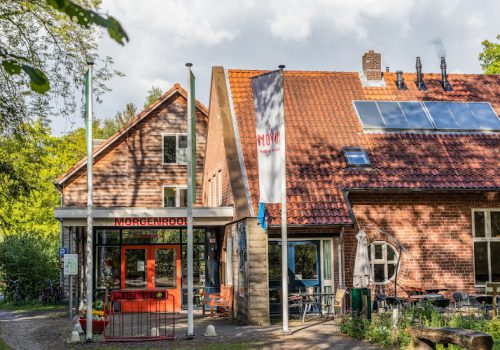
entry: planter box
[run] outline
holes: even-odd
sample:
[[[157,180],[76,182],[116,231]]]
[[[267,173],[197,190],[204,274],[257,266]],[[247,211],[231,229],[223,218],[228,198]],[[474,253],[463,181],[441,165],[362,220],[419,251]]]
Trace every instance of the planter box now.
[[[94,333],[103,333],[105,328],[109,322],[109,320],[92,320],[92,328]],[[86,327],[86,318],[80,317],[79,321],[85,333]]]

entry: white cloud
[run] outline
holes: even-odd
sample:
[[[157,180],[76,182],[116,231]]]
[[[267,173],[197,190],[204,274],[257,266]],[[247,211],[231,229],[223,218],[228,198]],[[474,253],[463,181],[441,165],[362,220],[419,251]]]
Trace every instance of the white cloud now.
[[[361,55],[371,48],[382,53],[383,66],[414,72],[415,56],[422,57],[425,72],[439,72],[439,60],[437,47],[429,43],[436,38],[440,38],[447,53],[448,68],[450,72],[480,73],[478,58],[482,39],[494,39],[499,29],[494,25],[500,12],[500,1],[496,0],[307,0],[112,0],[103,0],[103,10],[117,18],[129,34],[130,42],[123,47],[115,43],[105,34],[100,47],[100,54],[112,56],[115,62],[115,68],[126,74],[123,78],[116,77],[108,84],[112,91],[104,96],[103,104],[96,104],[95,111],[99,117],[112,116],[130,101],[142,107],[147,90],[154,84],[166,90],[175,82],[186,84],[186,70],[184,63],[190,61],[197,79],[197,96],[204,103],[208,102],[211,71],[212,65],[255,69],[260,68],[269,69],[283,63],[290,69],[315,70],[360,71]],[[67,131],[65,120],[60,120],[54,127],[56,132]],[[69,116],[68,119],[78,121],[75,127],[82,125],[80,116]]]

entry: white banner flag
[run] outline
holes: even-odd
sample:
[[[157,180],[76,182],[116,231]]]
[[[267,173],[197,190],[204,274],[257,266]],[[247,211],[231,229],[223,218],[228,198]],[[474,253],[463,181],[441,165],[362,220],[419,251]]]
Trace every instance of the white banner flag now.
[[[282,71],[278,70],[252,78],[252,85],[254,97],[254,104],[256,120],[256,129],[258,160],[259,174],[260,202],[265,203],[281,203],[281,192],[282,170],[280,142],[280,136],[284,134],[283,130],[284,126],[283,83]]]

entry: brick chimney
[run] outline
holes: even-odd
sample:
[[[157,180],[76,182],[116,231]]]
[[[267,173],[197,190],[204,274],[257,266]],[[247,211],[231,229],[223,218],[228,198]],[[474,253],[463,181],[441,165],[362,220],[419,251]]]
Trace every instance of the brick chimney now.
[[[363,72],[365,76],[368,81],[373,80],[379,80],[382,78],[381,65],[381,54],[373,51],[375,50],[371,50],[362,56],[362,62]]]

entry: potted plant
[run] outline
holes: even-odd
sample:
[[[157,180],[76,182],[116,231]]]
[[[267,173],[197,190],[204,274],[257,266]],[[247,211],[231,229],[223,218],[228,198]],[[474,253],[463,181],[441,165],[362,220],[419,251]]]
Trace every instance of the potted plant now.
[[[92,320],[92,328],[94,333],[103,333],[106,326],[109,322],[109,320],[106,320],[104,316],[105,312],[104,309],[104,305],[102,301],[97,301],[93,303]],[[87,322],[86,317],[86,309],[84,309],[80,318],[80,324],[85,331]]]

